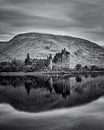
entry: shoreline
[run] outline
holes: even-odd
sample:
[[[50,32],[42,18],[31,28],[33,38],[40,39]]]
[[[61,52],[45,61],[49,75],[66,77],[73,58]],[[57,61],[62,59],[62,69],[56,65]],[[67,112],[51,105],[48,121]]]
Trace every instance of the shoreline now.
[[[50,71],[48,72],[0,72],[0,76],[51,76],[64,75],[62,76],[66,75],[70,76],[75,75],[88,74],[104,74],[104,71],[91,71],[93,72],[89,71],[84,72],[72,71],[68,72],[60,71],[56,72],[54,71]]]

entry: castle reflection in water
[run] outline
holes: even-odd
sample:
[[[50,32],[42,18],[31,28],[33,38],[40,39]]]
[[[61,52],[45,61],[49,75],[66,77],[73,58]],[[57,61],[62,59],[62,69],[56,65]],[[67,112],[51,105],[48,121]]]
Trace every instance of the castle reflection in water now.
[[[48,76],[42,77],[18,77],[14,76],[16,77],[0,77],[0,85],[4,86],[8,86],[12,87],[16,89],[16,88],[22,86],[20,85],[24,86],[28,96],[30,95],[31,90],[40,88],[41,89],[43,88],[47,90],[47,92],[48,90],[50,94],[55,93],[59,95],[63,95],[61,96],[66,99],[68,95],[69,97],[70,93],[70,78],[68,77],[64,78],[56,76],[57,77],[46,77]]]
[[[0,85],[5,86],[9,86],[15,88],[15,89],[21,86],[25,86],[24,87],[26,91],[28,96],[30,95],[31,90],[35,90],[39,88],[42,89],[42,88],[48,90],[50,94],[55,93],[58,95],[62,95],[62,97],[66,99],[71,93],[71,92],[70,88],[73,83],[73,79],[74,81],[74,85],[76,81],[76,83],[81,83],[83,78],[81,76],[77,75],[73,77],[65,76],[66,77],[60,76],[56,75],[58,76],[50,77],[51,76],[37,77],[32,76],[30,77],[19,77],[15,76],[9,77],[11,76],[5,77],[0,77]],[[88,75],[83,76],[87,79],[90,76]],[[91,77],[97,77],[92,75],[91,75]]]
[[[73,106],[82,104],[87,103],[99,98],[99,97],[104,95],[104,76],[102,75],[96,75],[92,74],[86,75],[74,75],[70,77],[71,76],[66,75],[62,76],[63,75],[49,76],[43,76],[39,77],[31,76],[27,77],[25,75],[24,77],[20,76],[19,77],[15,76],[9,77],[11,76],[5,77],[0,77],[0,104],[5,103],[7,103],[14,107],[16,109],[21,111],[36,112],[45,111],[54,109],[71,107]]]

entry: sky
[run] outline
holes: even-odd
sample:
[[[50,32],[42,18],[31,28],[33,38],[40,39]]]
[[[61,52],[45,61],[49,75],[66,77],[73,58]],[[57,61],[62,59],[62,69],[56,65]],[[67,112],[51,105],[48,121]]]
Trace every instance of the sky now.
[[[2,41],[9,40],[16,35],[20,33],[32,32],[47,33],[73,36],[87,39],[97,43],[100,45],[104,45],[104,0],[0,0],[0,40]]]

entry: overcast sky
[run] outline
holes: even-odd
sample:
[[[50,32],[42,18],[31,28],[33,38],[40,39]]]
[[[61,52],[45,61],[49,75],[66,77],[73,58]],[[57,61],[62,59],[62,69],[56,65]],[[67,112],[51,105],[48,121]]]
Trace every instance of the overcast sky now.
[[[48,33],[65,35],[69,35],[84,38],[86,38],[95,42],[101,45],[104,45],[104,0],[0,0],[0,40],[8,40],[18,33],[31,32],[37,32]]]

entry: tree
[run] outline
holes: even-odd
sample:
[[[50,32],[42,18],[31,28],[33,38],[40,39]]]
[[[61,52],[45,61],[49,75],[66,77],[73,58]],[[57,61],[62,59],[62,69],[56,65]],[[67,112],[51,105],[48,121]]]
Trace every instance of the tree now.
[[[81,68],[82,67],[81,64],[77,64],[75,68],[76,68],[76,69],[78,72]]]
[[[92,65],[90,69],[92,71],[99,71],[99,67],[94,65]]]
[[[87,66],[88,65],[84,66],[83,70],[85,71],[89,71],[89,67]]]

